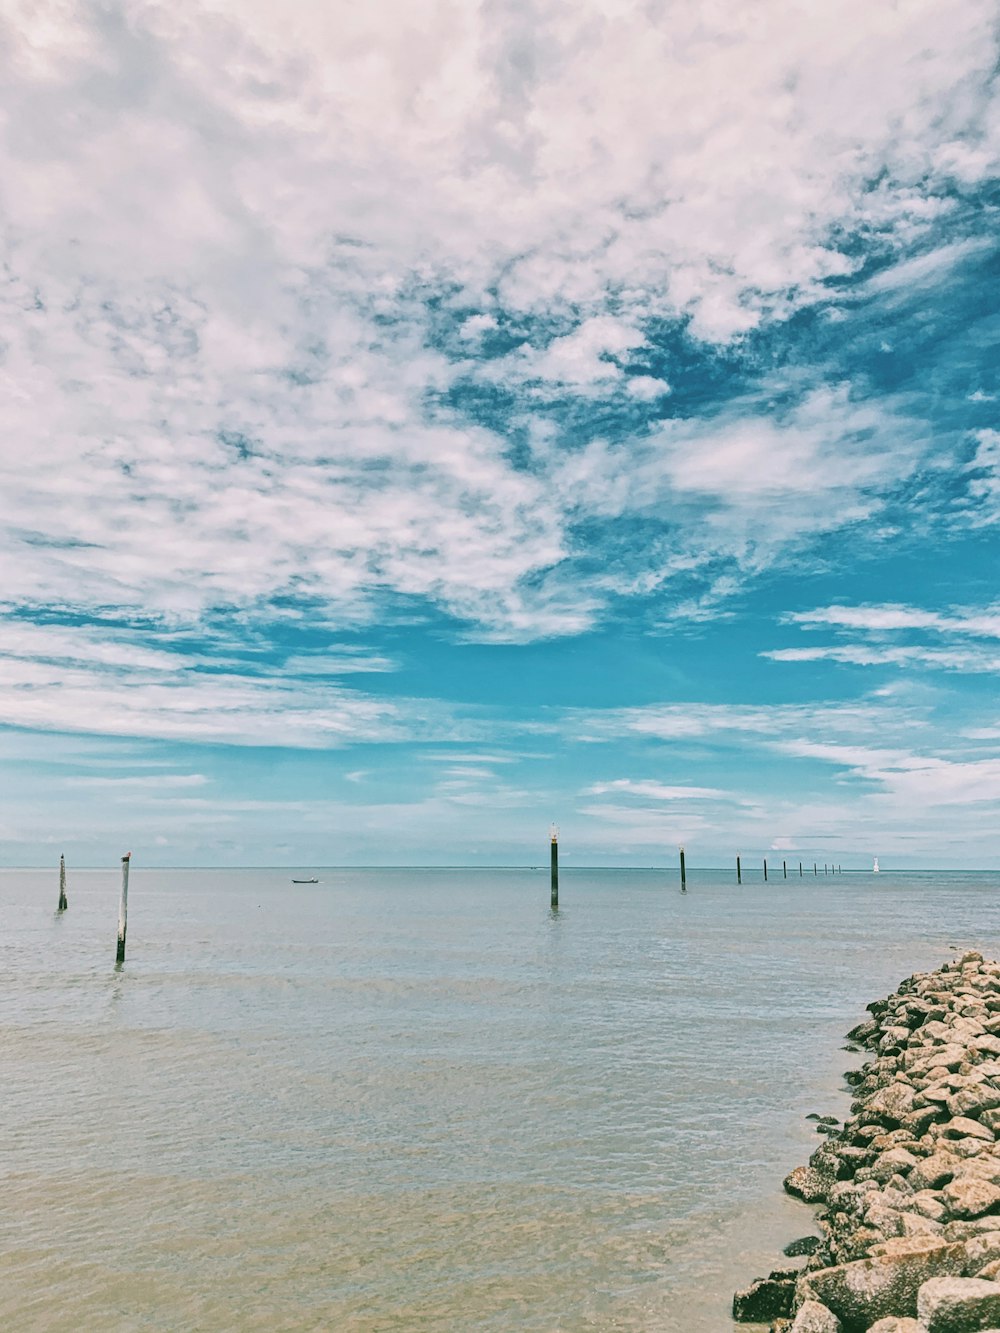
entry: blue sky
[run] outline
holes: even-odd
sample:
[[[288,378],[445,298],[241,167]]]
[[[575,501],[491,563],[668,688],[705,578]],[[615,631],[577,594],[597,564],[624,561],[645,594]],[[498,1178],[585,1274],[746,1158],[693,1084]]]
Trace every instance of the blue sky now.
[[[557,821],[567,864],[671,864],[682,841],[694,866],[771,853],[856,866],[1000,865],[1000,595],[1000,427],[997,37],[988,3],[805,6],[519,0],[490,4],[137,3],[14,2],[0,18],[9,64],[0,155],[5,257],[0,302],[4,420],[0,498],[0,855],[7,864],[111,862],[124,846],[152,864],[533,863]]]

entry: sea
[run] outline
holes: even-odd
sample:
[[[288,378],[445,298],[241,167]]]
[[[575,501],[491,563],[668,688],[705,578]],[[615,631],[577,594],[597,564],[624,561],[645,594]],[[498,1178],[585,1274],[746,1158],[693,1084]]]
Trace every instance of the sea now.
[[[14,1330],[128,1330],[547,1333],[718,1333],[729,1330],[732,1291],[780,1264],[784,1244],[815,1229],[812,1210],[782,1193],[782,1178],[820,1143],[809,1114],[847,1114],[842,1072],[862,1059],[842,1048],[869,1001],[968,948],[1000,953],[1000,874],[943,872],[790,874],[689,869],[685,893],[675,870],[561,870],[559,910],[550,909],[548,868],[150,870],[133,858],[126,963],[115,967],[119,870],[68,870],[68,910],[59,916],[57,870],[0,871],[0,1328]]]

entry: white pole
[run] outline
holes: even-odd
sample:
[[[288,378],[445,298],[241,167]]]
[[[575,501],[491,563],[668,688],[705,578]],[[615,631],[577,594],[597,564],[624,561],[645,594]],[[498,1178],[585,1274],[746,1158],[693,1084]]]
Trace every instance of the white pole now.
[[[64,911],[67,907],[65,857],[61,854],[60,861],[59,890],[59,894],[58,911]]]
[[[125,958],[125,947],[127,923],[127,906],[129,867],[131,853],[127,853],[121,858],[122,864],[122,874],[117,943],[117,963],[123,963]]]

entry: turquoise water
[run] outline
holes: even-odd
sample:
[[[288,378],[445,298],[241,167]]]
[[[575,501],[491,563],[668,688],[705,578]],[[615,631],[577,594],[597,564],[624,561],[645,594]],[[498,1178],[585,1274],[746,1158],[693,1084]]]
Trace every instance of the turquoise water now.
[[[810,1229],[810,1210],[782,1196],[780,1179],[818,1143],[806,1113],[845,1113],[843,1036],[867,1004],[912,971],[940,964],[956,945],[1000,953],[1000,875],[862,873],[735,883],[729,872],[690,871],[686,895],[669,872],[564,870],[559,913],[550,912],[547,870],[322,870],[319,885],[292,886],[288,870],[132,871],[127,964],[116,972],[117,871],[69,872],[69,912],[57,918],[57,872],[0,871],[0,1172],[0,1327],[25,1329],[375,1330],[647,1330],[707,1333],[729,1328],[731,1290],[778,1263],[781,1245]]]

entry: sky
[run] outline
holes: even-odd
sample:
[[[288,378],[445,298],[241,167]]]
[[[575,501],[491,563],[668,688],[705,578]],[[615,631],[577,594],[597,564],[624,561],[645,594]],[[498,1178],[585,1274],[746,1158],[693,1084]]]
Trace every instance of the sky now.
[[[113,864],[125,848],[145,865],[536,864],[546,857],[550,821],[558,824],[563,865],[675,865],[681,843],[693,868],[767,856],[856,867],[1000,867],[1000,305],[1000,100],[996,6],[981,0],[716,3],[712,0],[281,0],[7,0],[0,9],[0,210],[4,256],[0,297],[0,864]]]

